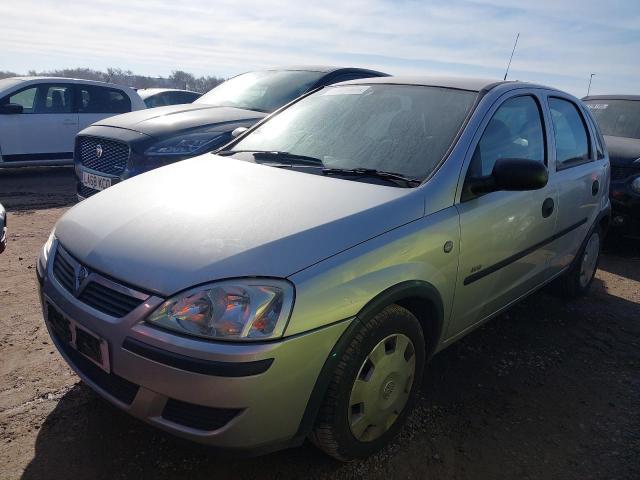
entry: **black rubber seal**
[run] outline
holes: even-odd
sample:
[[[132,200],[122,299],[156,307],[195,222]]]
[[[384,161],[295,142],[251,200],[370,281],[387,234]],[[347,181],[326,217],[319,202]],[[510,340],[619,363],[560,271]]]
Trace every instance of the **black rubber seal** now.
[[[132,338],[127,336],[124,341],[122,346],[126,350],[143,357],[156,362],[185,371],[212,376],[227,377],[244,377],[257,375],[266,372],[270,367],[274,360],[273,358],[247,362],[226,362],[205,360],[167,351]]]

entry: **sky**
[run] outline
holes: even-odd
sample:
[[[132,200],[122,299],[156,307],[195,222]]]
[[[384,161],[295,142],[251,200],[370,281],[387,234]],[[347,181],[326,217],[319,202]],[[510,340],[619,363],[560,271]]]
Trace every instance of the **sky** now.
[[[129,69],[143,75],[166,76],[178,68],[199,75],[228,77],[248,70],[290,64],[323,64],[367,67],[399,75],[454,75],[502,79],[517,34],[521,34],[508,78],[535,82],[560,88],[580,97],[586,95],[590,74],[594,73],[591,94],[630,93],[640,94],[640,0],[542,0],[520,1],[494,0],[329,0],[315,1],[293,0],[145,0],[0,0],[0,69],[19,72],[76,67]]]

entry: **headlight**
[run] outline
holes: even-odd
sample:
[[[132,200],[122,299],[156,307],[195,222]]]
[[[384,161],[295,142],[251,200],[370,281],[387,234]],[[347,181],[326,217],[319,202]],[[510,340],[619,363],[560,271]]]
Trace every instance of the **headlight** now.
[[[52,230],[46,242],[43,246],[41,254],[41,258],[45,267],[47,263],[49,255],[56,237],[54,231]]]
[[[192,289],[177,295],[167,300],[146,319],[149,323],[185,334],[211,339],[254,341],[280,337],[283,333],[290,315],[293,304],[294,290],[291,284],[283,280],[267,279],[245,279],[232,281],[224,281]]]
[[[640,194],[640,177],[636,177],[632,182],[631,185],[631,189],[635,192]]]
[[[150,147],[145,151],[145,155],[152,156],[174,156],[192,155],[204,150],[209,147],[213,147],[216,143],[220,141],[224,134],[217,132],[202,132],[189,134],[176,137],[160,142]]]

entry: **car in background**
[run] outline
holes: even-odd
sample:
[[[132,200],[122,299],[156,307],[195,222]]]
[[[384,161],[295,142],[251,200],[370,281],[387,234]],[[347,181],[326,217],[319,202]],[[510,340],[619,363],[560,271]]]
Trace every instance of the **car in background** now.
[[[534,84],[479,79],[392,77],[361,80],[325,87],[293,102],[218,151],[161,168],[125,181],[72,207],[60,218],[39,256],[37,269],[45,323],[57,350],[90,388],[125,412],[176,435],[213,446],[258,451],[302,444],[306,437],[340,461],[363,458],[383,448],[401,428],[416,401],[427,360],[544,285],[569,298],[587,294],[595,274],[610,211],[607,189],[610,162],[597,154],[597,128],[584,104],[568,93]]]
[[[5,250],[7,242],[7,215],[4,207],[0,203],[0,254]]]
[[[203,95],[202,93],[185,90],[164,88],[149,88],[145,89],[138,89],[137,92],[144,102],[147,108],[153,108],[163,106],[191,103]]]
[[[13,77],[0,80],[0,167],[14,167],[73,164],[74,140],[78,132],[93,123],[110,116],[145,108],[144,102],[132,88],[124,86],[95,81],[77,79],[50,77]]]
[[[613,212],[612,226],[620,227],[619,231],[634,234],[640,233],[640,95],[600,95],[584,97],[583,100],[600,126],[609,154],[611,165],[611,178],[610,195]]]
[[[251,126],[272,112],[305,93],[327,85],[354,79],[387,76],[387,74],[366,69],[318,66],[294,66],[248,72],[232,78],[214,88],[191,104],[161,107],[119,116],[101,121],[80,132],[76,140],[75,155],[78,200],[80,200],[123,180],[152,169],[217,149],[232,139],[232,132],[238,128]]]

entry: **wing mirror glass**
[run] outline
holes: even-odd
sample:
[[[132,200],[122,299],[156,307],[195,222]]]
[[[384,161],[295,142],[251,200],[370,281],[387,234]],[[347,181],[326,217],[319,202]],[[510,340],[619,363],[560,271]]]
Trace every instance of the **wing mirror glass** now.
[[[469,182],[468,188],[472,194],[477,195],[485,194],[495,191],[520,191],[535,190],[545,187],[548,181],[548,171],[545,165],[540,161],[527,159],[511,158],[498,159],[495,163],[491,175],[480,177],[472,177]]]

